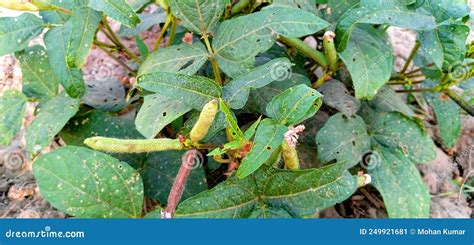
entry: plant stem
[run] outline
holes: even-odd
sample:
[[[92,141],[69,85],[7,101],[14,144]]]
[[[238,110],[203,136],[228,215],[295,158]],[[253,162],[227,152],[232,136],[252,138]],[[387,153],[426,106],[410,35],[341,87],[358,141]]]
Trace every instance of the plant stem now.
[[[436,92],[436,89],[434,88],[425,88],[427,89],[423,88],[425,89],[419,89],[403,90],[397,90],[394,92],[401,93],[422,93],[427,92],[431,93],[432,92]]]
[[[171,27],[171,30],[169,39],[167,43],[166,47],[169,47],[174,41],[176,34],[177,25],[177,21],[175,17],[173,16]]]
[[[389,82],[388,85],[407,85],[407,83],[403,81],[401,82],[393,81],[395,82]],[[412,81],[411,84],[418,84],[424,82],[422,81]]]
[[[153,48],[153,51],[157,50],[163,39],[168,28],[171,23],[172,19],[172,14],[168,12],[167,17],[167,18],[164,25],[161,30]]]
[[[105,18],[102,21],[103,25],[106,29],[106,31],[104,30],[102,30],[107,37],[116,45],[119,50],[124,52],[125,53],[138,64],[142,64],[142,63],[141,59],[130,50],[122,43],[121,43],[120,39],[112,29]]]
[[[165,210],[165,215],[173,217],[176,210],[176,208],[180,201],[186,186],[187,180],[192,170],[194,161],[199,158],[199,154],[202,154],[196,150],[191,150],[186,152],[182,159],[182,163],[180,168],[177,174],[169,194],[167,202],[167,206]]]
[[[131,68],[126,64],[118,58],[114,56],[111,52],[104,47],[99,45],[97,45],[98,48],[105,52],[108,56],[114,60],[120,65],[129,71],[132,75],[136,77],[137,75],[136,71]]]
[[[239,13],[243,10],[248,7],[248,6],[251,2],[251,0],[240,0],[239,2],[232,7],[231,14],[234,15],[238,14]]]
[[[465,111],[469,114],[469,115],[474,116],[474,106],[469,103],[470,102],[465,101],[462,97],[452,90],[448,89],[447,88],[444,92],[454,101]]]
[[[202,38],[204,41],[207,49],[209,53],[209,59],[211,63],[215,78],[217,83],[222,86],[223,84],[219,69],[217,62],[215,59],[214,52],[210,44],[208,36],[209,35],[204,32],[203,33]]]
[[[278,40],[286,45],[296,48],[299,51],[304,55],[314,60],[326,70],[328,68],[329,62],[328,64],[328,60],[326,57],[323,53],[318,51],[307,44],[301,40],[296,38],[291,38],[283,36],[279,35],[281,36],[278,36]]]
[[[72,11],[61,7],[56,5],[52,5],[52,10],[54,10],[59,11],[68,15],[72,15],[73,12]]]
[[[418,41],[416,41],[415,45],[410,54],[407,60],[406,61],[404,66],[400,72],[400,74],[405,74],[410,64],[414,58],[417,52],[420,47],[420,42]]]
[[[335,34],[329,31],[324,34],[323,41],[324,53],[328,60],[329,64],[329,70],[333,72],[335,72],[339,66],[339,59],[334,43]]]

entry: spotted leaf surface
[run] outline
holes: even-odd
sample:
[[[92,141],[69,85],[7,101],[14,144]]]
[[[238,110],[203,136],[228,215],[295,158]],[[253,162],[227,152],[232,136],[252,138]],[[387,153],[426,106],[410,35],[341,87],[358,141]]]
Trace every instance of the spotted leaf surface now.
[[[93,9],[104,12],[105,14],[127,26],[134,27],[140,23],[140,17],[135,13],[134,9],[130,6],[126,0],[89,0],[88,6]]]
[[[267,106],[266,110],[268,115],[280,124],[291,125],[297,124],[313,116],[322,105],[322,95],[317,91],[307,86],[302,84],[290,88],[284,91],[284,92],[273,98]]]
[[[319,159],[324,162],[329,162],[336,159],[339,162],[344,162],[347,168],[350,168],[356,165],[362,158],[364,154],[370,150],[370,137],[367,132],[367,126],[362,118],[356,115],[351,117],[348,117],[341,113],[338,113],[330,118],[317,134],[316,139]]]
[[[102,18],[101,12],[92,9],[84,6],[74,8],[72,17],[69,21],[71,22],[73,31],[70,36],[67,49],[67,54],[66,59],[69,67],[73,67],[82,68],[86,58],[92,46],[96,31]]]
[[[19,61],[23,77],[22,76],[23,92],[26,96],[39,99],[47,99],[53,97],[58,94],[59,81],[51,66],[45,49],[42,46],[36,45],[16,54]]]
[[[201,76],[190,76],[181,74],[166,72],[158,72],[144,75],[139,78],[139,87],[143,88],[143,89],[163,95],[182,102],[200,111],[204,105],[211,100],[220,98],[222,92],[220,86],[216,84],[216,82],[208,78]]]
[[[171,0],[169,2],[171,8],[173,12],[177,17],[183,21],[183,26],[192,31],[201,34],[208,32],[213,32],[219,21],[225,9],[226,1],[227,0]]]
[[[243,160],[237,172],[237,176],[240,178],[244,178],[254,172],[266,162],[272,155],[276,151],[278,151],[284,137],[284,133],[287,131],[287,127],[281,125],[270,119],[264,119],[260,124],[257,129],[254,144],[251,150]]]
[[[70,215],[80,218],[140,218],[143,202],[143,184],[139,173],[127,164],[116,159],[106,154],[79,147],[66,146],[38,158],[33,165],[33,171],[41,193],[54,207]]]
[[[32,154],[38,154],[42,149],[48,145],[55,135],[59,133],[69,120],[71,118],[75,115],[79,107],[79,100],[71,98],[65,93],[61,93],[61,94],[49,100],[38,108],[36,117],[26,131],[25,136],[27,144],[27,150]]]
[[[180,102],[158,94],[149,95],[144,97],[144,103],[141,108],[135,120],[135,124],[137,129],[141,134],[147,138],[154,138],[164,127],[191,110],[192,108]]]
[[[344,164],[334,164],[320,169],[314,169],[295,171],[273,169],[267,166],[263,167],[252,176],[242,179],[233,177],[210,190],[201,193],[184,201],[179,205],[176,213],[176,217],[189,218],[243,218],[280,217],[292,217],[296,218],[311,217],[318,211],[326,208],[344,200],[354,193],[356,189],[355,178],[344,169]]]
[[[22,93],[13,90],[9,90],[4,92],[3,96],[0,97],[0,145],[9,145],[20,129],[21,127],[26,108],[27,99]]]
[[[0,18],[0,56],[12,53],[25,49],[28,45],[31,40],[42,32],[44,25],[43,21],[39,18],[34,15],[29,13],[25,13],[17,17],[10,17]]]
[[[249,73],[236,78],[223,87],[223,98],[229,105],[232,109],[240,109],[244,107],[248,99],[251,90],[263,87],[274,81],[279,81],[286,80],[287,76],[291,76],[291,62],[286,58],[278,58],[254,69]]]
[[[393,112],[391,113],[378,113],[374,121],[369,123],[369,133],[373,139],[374,139],[380,144],[391,149],[399,149],[407,158],[416,163],[422,163],[433,160],[436,156],[435,146],[434,143],[428,134],[421,129],[417,123],[409,119],[398,113]]]
[[[139,76],[155,72],[174,72],[189,75],[194,75],[204,64],[208,58],[208,53],[203,44],[198,42],[191,45],[187,44],[174,45],[166,48],[160,49],[150,54],[143,64],[142,64],[138,73]]]
[[[374,163],[374,168],[368,171],[372,178],[372,183],[382,195],[388,214],[390,218],[429,218],[431,197],[415,165],[406,158],[403,153],[387,149],[382,147],[377,152],[379,157],[377,162]]]
[[[229,76],[234,77],[247,73],[254,65],[256,55],[266,51],[275,43],[277,34],[293,37],[299,37],[315,33],[325,28],[330,24],[311,13],[297,9],[290,11],[285,7],[272,7],[256,13],[224,21],[219,27],[216,33],[216,37],[213,41],[213,47],[221,69]]]

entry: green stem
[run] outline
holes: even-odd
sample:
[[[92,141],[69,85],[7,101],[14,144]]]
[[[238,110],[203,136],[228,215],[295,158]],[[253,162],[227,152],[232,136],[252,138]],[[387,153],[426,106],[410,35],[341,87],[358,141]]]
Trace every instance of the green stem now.
[[[105,18],[102,21],[103,25],[106,29],[106,31],[104,30],[102,30],[107,37],[116,45],[119,50],[124,52],[125,53],[138,64],[142,64],[143,63],[140,58],[136,55],[123,44],[120,40],[120,39],[112,29]]]
[[[415,45],[410,54],[407,60],[406,61],[404,66],[400,72],[400,74],[405,74],[410,64],[414,58],[417,52],[420,47],[420,42],[418,41],[416,41]]]
[[[338,70],[339,64],[339,60],[337,52],[335,46],[334,42],[335,34],[332,32],[330,32],[329,31],[324,34],[323,41],[324,52],[327,58],[329,63],[329,67],[330,71],[334,72]]]
[[[469,115],[474,116],[474,106],[469,103],[470,102],[465,101],[462,97],[452,90],[448,89],[444,91],[453,101],[454,101],[465,111],[469,114]]]
[[[213,72],[217,83],[222,86],[223,84],[223,82],[220,73],[219,67],[216,60],[215,59],[214,52],[209,41],[208,35],[204,32],[202,33],[204,33],[202,37],[205,43],[207,49],[209,53],[209,59],[212,66]]]
[[[174,41],[176,35],[177,25],[177,21],[175,17],[173,16],[171,27],[171,31],[170,33],[168,42],[166,46],[169,47]]]
[[[283,36],[278,36],[278,40],[286,45],[296,48],[299,51],[304,55],[314,60],[326,70],[327,69],[329,64],[328,60],[324,54],[314,49],[310,46],[301,40],[297,38],[291,38]]]
[[[163,37],[164,39],[165,33],[166,33],[168,28],[171,23],[172,19],[172,14],[169,12],[168,11],[167,18],[164,25],[161,30],[157,39],[154,46],[153,51],[157,50],[158,49],[160,44],[161,44]]]
[[[419,89],[403,90],[397,90],[394,92],[401,93],[423,93],[427,92],[429,93],[436,92],[436,88],[422,88],[424,89]]]
[[[96,42],[94,42],[98,48],[105,52],[108,56],[114,60],[120,65],[129,71],[132,75],[136,77],[137,76],[137,72],[131,68],[121,60],[115,56],[108,50],[103,46],[99,45],[98,46]]]
[[[234,15],[238,14],[239,13],[243,10],[248,7],[248,6],[251,2],[251,0],[240,0],[239,2],[232,7],[231,14]]]
[[[68,15],[72,15],[72,11],[61,7],[56,5],[52,5],[51,8],[52,6],[52,10],[60,11],[61,12]]]

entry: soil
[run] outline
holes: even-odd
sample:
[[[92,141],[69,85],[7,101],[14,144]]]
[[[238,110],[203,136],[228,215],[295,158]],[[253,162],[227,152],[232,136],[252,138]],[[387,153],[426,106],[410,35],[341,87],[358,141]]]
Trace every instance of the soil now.
[[[437,158],[433,161],[419,166],[419,170],[433,197],[432,199],[431,218],[468,218],[473,217],[474,203],[472,198],[461,193],[459,185],[454,184],[453,180],[462,181],[474,175],[474,141],[474,118],[465,116],[463,120],[463,133],[456,146],[452,149],[437,149]],[[55,209],[42,198],[36,185],[31,170],[31,164],[25,153],[24,129],[30,124],[34,117],[34,103],[29,103],[22,130],[10,146],[0,147],[0,218],[66,218],[65,214]],[[321,212],[320,217],[329,218],[382,218],[387,217],[381,196],[374,188],[365,187],[356,192],[349,200]],[[126,72],[114,61],[99,49],[93,49],[86,62],[84,69],[84,80],[90,80],[112,78],[118,83],[129,84],[134,82],[134,78],[126,76]],[[12,55],[0,56],[0,96],[8,89],[21,90],[21,73],[18,62]],[[403,65],[415,42],[415,35],[410,31],[394,28],[390,28],[389,32],[396,57],[395,67],[400,69]],[[144,33],[142,37],[147,45],[151,47],[160,27],[154,27],[151,31]],[[19,13],[0,8],[0,16],[15,16]],[[124,39],[124,43],[131,49],[136,51],[136,46],[133,40]],[[51,143],[49,150],[56,148],[63,143],[58,139]],[[118,24],[110,20],[112,27],[117,30],[121,27]],[[37,38],[31,44],[42,44],[41,38]],[[106,42],[106,38],[99,34],[100,40]],[[149,8],[150,12],[155,10]]]

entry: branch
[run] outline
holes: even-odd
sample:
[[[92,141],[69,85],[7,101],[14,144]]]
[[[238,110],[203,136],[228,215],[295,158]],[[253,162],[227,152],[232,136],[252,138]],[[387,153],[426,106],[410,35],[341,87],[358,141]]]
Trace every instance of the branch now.
[[[313,48],[301,40],[296,38],[291,38],[283,36],[279,35],[277,40],[287,45],[295,48],[299,51],[304,55],[314,60],[326,70],[327,69],[329,64],[327,59],[325,55],[317,50]]]
[[[469,103],[470,102],[465,101],[462,97],[452,90],[448,89],[444,91],[453,101],[454,101],[465,111],[469,114],[469,115],[474,116],[474,106]]]

